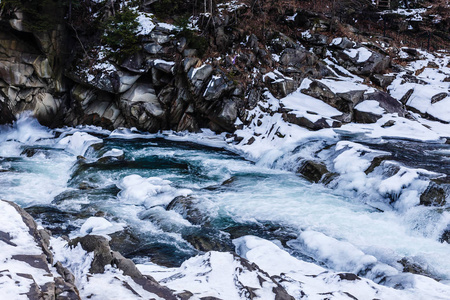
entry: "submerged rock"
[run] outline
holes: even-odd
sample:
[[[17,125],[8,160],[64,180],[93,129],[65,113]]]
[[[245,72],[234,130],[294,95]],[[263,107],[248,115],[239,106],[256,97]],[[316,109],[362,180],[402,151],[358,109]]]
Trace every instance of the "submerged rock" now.
[[[428,186],[424,192],[420,195],[420,204],[426,206],[444,206],[446,203],[447,194],[445,189],[437,184],[433,182],[430,182]]]
[[[307,179],[316,183],[318,183],[325,175],[329,173],[328,169],[324,163],[310,160],[308,160],[303,162],[301,166],[297,169],[296,173],[301,174],[307,178]]]

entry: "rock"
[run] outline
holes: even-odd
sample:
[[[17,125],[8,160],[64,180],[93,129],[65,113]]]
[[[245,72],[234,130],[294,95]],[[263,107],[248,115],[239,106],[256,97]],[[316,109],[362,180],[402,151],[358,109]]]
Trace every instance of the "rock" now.
[[[280,63],[285,66],[288,66],[300,68],[301,67],[303,63],[307,58],[309,54],[304,50],[298,49],[286,48],[283,52],[280,59]]]
[[[237,106],[235,101],[231,99],[225,99],[222,101],[217,101],[208,112],[208,118],[215,123],[220,126],[220,128],[226,131],[232,132],[236,129],[234,124],[237,118]],[[218,129],[217,131],[223,131]]]
[[[74,101],[76,106],[72,112],[73,113],[66,116],[66,122],[73,125],[83,124],[101,126],[110,130],[124,125],[124,120],[121,112],[111,94],[101,91],[91,87],[88,87],[78,84],[71,90],[71,97]]]
[[[307,89],[302,89],[301,92],[308,95],[312,96],[312,97],[320,99],[325,102],[329,104],[335,104],[337,99],[337,98],[336,94],[332,92],[330,88],[329,88],[324,84],[319,81],[313,80]]]
[[[344,38],[335,38],[330,45],[339,49],[343,50],[352,48],[355,44],[354,42],[350,40],[346,37],[342,37]]]
[[[390,76],[378,74],[373,74],[371,77],[372,82],[377,85],[383,88],[385,88],[391,84],[395,78],[395,76]]]
[[[345,67],[350,71],[356,74],[360,75],[383,74],[389,67],[391,62],[389,57],[377,52],[372,51],[365,47],[360,47],[356,49],[346,49],[344,50],[336,49],[333,53],[341,65]],[[369,53],[370,56],[366,57]]]
[[[162,52],[163,46],[162,46],[157,43],[146,43],[143,45],[143,49],[148,53],[154,55],[160,54]]]
[[[441,243],[445,242],[449,244],[450,244],[450,229],[448,228],[446,229],[445,229],[440,238],[441,239],[439,239]]]
[[[225,251],[229,252],[234,251],[234,246],[229,236],[215,229],[204,227],[198,228],[194,227],[190,227],[183,231],[182,234],[183,239],[190,243],[194,248],[198,250],[203,252],[212,251],[219,251],[223,252]]]
[[[185,73],[188,73],[191,68],[195,68],[200,62],[201,64],[201,60],[195,57],[188,57],[184,59],[183,59],[182,63],[183,69]]]
[[[320,181],[325,174],[329,173],[328,169],[327,169],[326,165],[321,162],[314,161],[310,160],[307,160],[302,163],[302,165],[297,169],[296,174],[301,174],[311,181],[317,183]]]
[[[365,90],[352,90],[350,91],[349,91],[341,93],[336,93],[336,95],[348,102],[352,108],[362,101]]]
[[[444,92],[437,94],[433,96],[432,95],[431,102],[432,104],[436,103],[448,97],[449,95],[448,93]]]
[[[417,76],[410,74],[403,74],[401,78],[403,79],[401,83],[401,84],[408,83],[413,83],[422,85],[426,85],[428,84],[427,82],[423,80],[418,78]]]
[[[196,205],[198,203],[198,199],[197,199],[192,196],[177,196],[167,205],[166,210],[172,210],[177,212],[191,223],[195,225],[199,225],[205,222],[207,216],[203,215]]]
[[[6,98],[2,97],[1,91],[0,93],[0,124],[9,124],[13,123],[16,119],[13,114],[10,108],[8,107]]]
[[[374,100],[378,102],[380,107],[384,109],[386,113],[397,113],[400,117],[404,117],[406,113],[406,111],[400,102],[395,99],[396,98],[391,97],[388,93],[380,91],[375,91],[377,92],[365,94],[364,96],[364,100]]]
[[[203,98],[208,101],[220,99],[223,94],[229,89],[225,75],[221,74],[217,76],[212,76],[211,80],[209,82],[203,95]]]
[[[327,121],[327,119],[323,118],[323,117],[314,122],[309,119],[302,116],[300,117],[295,114],[291,113],[286,113],[288,114],[283,114],[283,119],[287,122],[316,131],[321,129],[335,127],[340,127],[341,123],[338,121],[333,121],[331,127],[330,125]]]
[[[70,78],[76,82],[81,84],[87,86],[110,93],[117,94],[123,93],[132,87],[133,84],[139,79],[141,75],[122,70],[116,68],[116,71],[106,71],[100,70],[95,76],[91,74],[86,74],[82,71],[78,69],[74,69],[66,71],[66,76]]]
[[[298,82],[297,82],[291,78],[285,76],[279,72],[272,72],[263,76],[266,84],[269,88],[270,91],[275,97],[280,99],[285,97],[289,94],[295,91],[298,87]]]
[[[167,61],[160,59],[155,59],[152,64],[154,68],[155,68],[167,74],[174,74],[175,70],[175,62],[171,61]]]
[[[431,278],[435,278],[430,271],[425,268],[427,267],[422,267],[419,263],[415,262],[412,258],[409,258],[405,257],[398,261],[403,267],[403,272],[406,272],[414,274],[423,275]]]
[[[404,105],[406,105],[409,99],[413,93],[414,91],[414,89],[409,89],[405,94],[400,100],[400,102]]]
[[[120,96],[120,107],[123,114],[132,127],[133,125],[140,130],[143,130],[151,132],[157,132],[161,127],[162,121],[165,114],[165,110],[162,107],[157,97],[153,86],[148,83],[138,82],[129,90]]]
[[[191,67],[187,75],[191,86],[191,91],[196,95],[200,95],[203,89],[211,75],[213,71],[213,69],[211,65],[206,64],[197,68]]]
[[[169,35],[161,31],[159,31],[155,29],[150,34],[150,40],[151,40],[159,44],[163,44],[168,43],[171,39]]]
[[[359,123],[368,124],[372,123],[376,123],[382,116],[381,115],[370,112],[365,111],[361,111],[357,109],[356,108],[353,112],[353,118],[354,122]]]
[[[304,40],[309,43],[315,45],[327,45],[328,43],[328,37],[324,35],[320,34],[310,34],[312,35],[308,35],[302,36],[303,40]]]
[[[426,190],[421,194],[420,199],[420,204],[426,206],[444,206],[446,202],[446,197],[447,197],[445,189],[433,182],[430,182]]]
[[[134,73],[143,74],[147,73],[150,69],[151,67],[151,63],[150,61],[146,59],[145,55],[140,51],[139,51],[130,56],[123,60],[121,67],[124,68],[129,71]],[[144,44],[144,48],[145,50],[145,46]]]
[[[184,113],[178,124],[178,125],[176,129],[178,131],[184,131],[186,130],[190,132],[200,132],[200,128],[197,121],[193,115],[189,113]]]

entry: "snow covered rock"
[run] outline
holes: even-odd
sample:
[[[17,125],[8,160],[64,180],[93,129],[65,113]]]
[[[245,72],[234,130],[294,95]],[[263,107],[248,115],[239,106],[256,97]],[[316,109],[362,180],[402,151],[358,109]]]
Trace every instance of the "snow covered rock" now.
[[[136,267],[132,261],[123,257],[120,253],[111,250],[108,241],[105,237],[90,235],[83,237],[74,239],[69,242],[59,239],[52,239],[52,246],[55,252],[55,258],[57,259],[75,275],[77,285],[82,299],[105,299],[105,292],[108,299],[136,299],[140,298],[151,299],[161,299],[174,300],[178,298],[168,289],[157,283],[152,277],[143,275]]]
[[[161,283],[180,294],[187,290],[193,294],[194,299],[278,299],[293,300],[294,298],[278,283],[256,265],[243,258],[231,253],[223,252],[216,252],[212,251],[202,255],[194,257],[184,262],[180,268],[170,269],[163,268],[155,265],[138,265],[138,268],[145,274],[154,274],[156,279]]]
[[[52,266],[54,260],[51,251],[50,253],[49,235],[45,230],[39,229],[32,217],[21,208],[14,203],[0,200],[0,208],[3,212],[0,216],[0,270],[0,284],[2,292],[2,297],[7,297],[11,299],[81,299],[75,286],[69,271],[60,265],[56,265],[55,270]]]

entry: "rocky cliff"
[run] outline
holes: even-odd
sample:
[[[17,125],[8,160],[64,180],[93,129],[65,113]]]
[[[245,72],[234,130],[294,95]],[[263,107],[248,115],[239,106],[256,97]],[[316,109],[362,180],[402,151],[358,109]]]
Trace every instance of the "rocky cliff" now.
[[[218,3],[207,13],[197,13],[185,24],[182,17],[172,16],[180,25],[176,26],[160,22],[151,12],[160,12],[161,8],[148,3],[133,7],[138,26],[131,31],[137,38],[131,51],[108,41],[101,32],[112,19],[132,4],[125,2],[78,1],[65,10],[65,21],[40,30],[30,25],[30,15],[8,1],[3,7],[1,16],[2,42],[0,63],[2,122],[10,122],[16,115],[31,110],[41,123],[50,126],[92,124],[111,129],[121,127],[135,127],[140,130],[154,132],[167,129],[196,131],[207,127],[217,132],[234,132],[237,124],[249,124],[248,112],[268,97],[263,94],[266,90],[279,99],[296,90],[307,77],[314,82],[303,92],[338,109],[341,114],[333,117],[332,122],[326,122],[323,118],[313,122],[305,118],[298,118],[281,107],[287,121],[313,130],[353,122],[373,122],[378,118],[374,115],[355,111],[354,107],[369,96],[358,90],[335,93],[316,79],[347,77],[357,75],[364,82],[376,88],[379,96],[374,96],[388,112],[397,112],[404,116],[405,110],[396,100],[382,94],[395,77],[385,74],[401,68],[394,56],[402,51],[395,46],[398,42],[386,37],[366,37],[364,32],[348,24],[340,24],[338,20],[351,15],[374,17],[370,11],[376,9],[370,2],[362,2],[350,9],[331,14],[327,12],[302,10],[288,3],[278,10],[266,3],[257,9],[249,2]],[[404,61],[417,54],[410,52]],[[124,55],[110,55],[122,51]]]

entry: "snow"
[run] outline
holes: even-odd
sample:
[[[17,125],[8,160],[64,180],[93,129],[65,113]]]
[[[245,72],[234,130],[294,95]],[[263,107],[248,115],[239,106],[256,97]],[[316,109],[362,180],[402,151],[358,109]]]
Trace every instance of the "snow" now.
[[[233,241],[236,246],[237,253],[255,263],[272,276],[279,276],[281,285],[296,298],[323,299],[324,293],[331,299],[348,299],[348,294],[358,299],[440,299],[450,291],[450,287],[439,283],[427,277],[416,275],[410,275],[411,287],[401,290],[379,285],[369,280],[362,278],[351,280],[341,279],[338,273],[331,272],[314,264],[298,260],[271,242],[254,236],[244,236]],[[365,265],[373,261],[373,256],[362,254],[359,250],[353,249],[351,245],[330,239],[319,233],[307,231],[301,234],[303,242],[310,248],[320,245],[317,249],[321,249],[324,258],[340,261],[339,255],[348,256],[352,261],[360,259]],[[391,279],[394,283],[398,276],[392,274]],[[276,257],[277,259],[268,259],[268,257]],[[426,286],[427,282],[431,286]]]
[[[304,117],[308,119],[313,122],[315,122],[321,118],[326,117],[340,116],[342,113],[335,108],[327,104],[322,101],[307,95],[301,93],[301,87],[296,92],[292,93],[279,101],[286,109],[293,110],[289,113],[292,113],[300,117]]]
[[[335,79],[323,79],[317,80],[320,82],[326,85],[332,92],[337,93],[343,93],[351,91],[355,91],[362,90],[367,92],[368,93],[375,91],[375,89],[363,84],[353,81],[347,79],[343,80],[341,78],[337,80]]]
[[[356,49],[348,49],[344,50],[344,54],[345,52],[349,57],[353,58],[357,58],[357,62],[360,63],[367,61],[372,55],[372,52],[368,49],[364,47],[360,47]]]
[[[138,30],[137,34],[142,35],[147,35],[151,33],[152,31],[156,26],[154,22],[153,21],[153,15],[148,13],[143,12],[139,12],[138,14],[137,21],[139,24]]]
[[[79,244],[74,247],[69,247],[66,241],[60,238],[51,238],[51,244],[54,255],[54,260],[61,262],[63,266],[70,270],[75,277],[76,281],[75,283],[80,293],[81,299],[93,299],[97,300],[112,299],[118,300],[125,299],[137,299],[141,298],[148,299],[161,299],[160,297],[145,290],[139,285],[129,276],[123,275],[122,271],[115,268],[110,265],[106,265],[104,273],[97,273],[93,274],[89,272],[94,256],[94,252],[88,253]],[[130,286],[134,291],[132,291],[126,286]]]
[[[262,272],[252,269],[242,263],[239,258],[230,253],[213,251],[200,255],[187,260],[178,268],[164,268],[150,264],[146,265],[138,265],[139,270],[144,274],[148,274],[168,287],[178,293],[180,293],[187,289],[194,294],[195,299],[199,299],[205,297],[215,297],[221,299],[248,299],[248,290],[251,289],[255,295],[251,299],[274,299],[275,297],[273,289],[278,286],[267,275]]]
[[[32,280],[19,279],[18,273],[31,274],[34,280],[38,285],[42,285],[54,279],[48,276],[47,272],[43,269],[33,267],[25,262],[13,258],[14,255],[41,255],[42,251],[30,233],[21,216],[13,206],[0,199],[0,209],[2,212],[0,215],[0,231],[9,234],[11,244],[1,241],[0,244],[0,264],[1,270],[6,270],[8,276],[2,272],[4,275],[0,277],[0,284],[2,291],[12,295],[15,293],[18,295],[23,292],[28,292]],[[16,286],[15,280],[20,281]],[[10,279],[8,275],[15,277]]]
[[[156,59],[153,61],[154,65],[159,64],[171,65],[171,66],[175,65],[175,62],[171,61],[167,61],[162,59]]]
[[[161,23],[157,23],[158,27],[160,27],[171,31],[176,30],[177,27],[174,25],[168,23],[164,23],[160,22]]]
[[[382,115],[385,111],[381,106],[380,108],[379,102],[374,100],[366,100],[362,102],[355,106],[355,109],[362,112],[367,112],[379,115]]]

